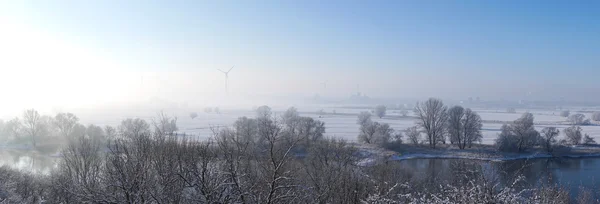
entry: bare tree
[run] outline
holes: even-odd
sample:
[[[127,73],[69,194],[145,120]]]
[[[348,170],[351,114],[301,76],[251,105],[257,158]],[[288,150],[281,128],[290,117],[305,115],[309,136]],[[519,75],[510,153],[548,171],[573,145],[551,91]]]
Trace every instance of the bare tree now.
[[[103,146],[106,144],[107,139],[104,130],[99,126],[95,126],[97,125],[90,124],[86,129],[86,134],[90,140],[91,139],[94,143],[97,143]]]
[[[380,118],[384,117],[386,114],[387,107],[383,105],[377,105],[374,110],[375,114],[376,115]]]
[[[117,137],[117,132],[115,128],[111,126],[105,126],[104,128],[104,132],[108,141],[109,140],[115,139],[116,135]]]
[[[295,107],[291,107],[287,109],[281,117],[282,117],[282,121],[285,126],[289,129],[294,130],[299,122],[300,115]]]
[[[430,147],[435,149],[437,143],[445,142],[444,136],[444,132],[446,127],[447,115],[447,108],[440,99],[431,98],[425,102],[421,103],[417,103],[415,110],[415,114],[418,118],[418,122],[417,124],[425,130]]]
[[[555,127],[546,127],[541,130],[541,135],[544,141],[544,146],[547,152],[552,152],[552,146],[557,143],[556,137],[559,135],[560,131]]]
[[[19,119],[17,117],[6,122],[2,131],[0,134],[4,135],[7,139],[15,139],[20,137],[23,133],[23,125]]]
[[[33,147],[36,147],[36,138],[38,137],[41,130],[43,128],[40,120],[40,116],[38,112],[34,109],[30,109],[25,111],[23,115],[24,121],[24,129],[26,133],[30,138],[32,142]]]
[[[569,116],[568,120],[570,121],[572,125],[586,125],[590,124],[590,122],[588,118],[586,121],[585,116],[584,114],[577,113],[579,114],[574,114],[570,116]]]
[[[118,127],[118,131],[120,135],[120,136],[127,137],[137,137],[143,135],[149,135],[150,133],[150,127],[148,123],[144,120],[138,118],[132,119],[133,118],[129,118],[127,119],[122,121],[120,125]]]
[[[462,132],[463,136],[462,145],[463,150],[466,146],[467,147],[471,148],[473,143],[479,141],[477,142],[481,142],[483,135],[482,137],[481,129],[483,125],[482,124],[482,120],[480,116],[475,112],[468,108],[464,111],[464,116],[462,117],[461,122],[463,130]]]
[[[170,117],[166,115],[163,111],[160,111],[157,115],[157,119],[152,119],[152,123],[155,129],[155,134],[158,136],[170,136],[174,134],[178,129],[177,124],[177,117]]]
[[[267,118],[271,117],[272,113],[271,107],[264,105],[259,107],[256,110],[256,114],[257,118]]]
[[[192,112],[191,114],[190,112],[190,117],[192,120],[196,118],[197,116],[198,118],[198,114],[196,112]]]
[[[565,110],[560,112],[560,116],[564,117],[568,117],[570,115],[570,111],[569,110]]]
[[[366,111],[363,111],[359,113],[357,120],[357,124],[362,126],[363,125],[372,122],[371,117],[371,113],[370,113]]]
[[[481,133],[482,121],[479,115],[470,109],[465,109],[460,106],[454,106],[448,110],[448,133],[452,144],[456,144],[460,149],[464,149],[472,146],[473,142],[480,141],[482,137]]]
[[[419,131],[417,126],[413,126],[408,128],[404,131],[406,136],[408,137],[411,142],[415,145],[419,144],[420,140],[421,132]]]
[[[462,119],[464,115],[464,108],[460,106],[454,106],[447,110],[448,116],[447,126],[448,130],[447,133],[448,133],[451,145],[452,144],[457,144],[461,150],[462,148],[463,150],[462,144],[464,139],[462,134],[463,128]]]
[[[568,144],[577,145],[581,144],[582,136],[581,130],[582,131],[581,127],[577,126],[570,126],[572,127],[565,128],[564,132],[567,140],[570,143]]]
[[[54,125],[57,129],[59,132],[59,134],[65,138],[68,138],[69,135],[71,135],[73,129],[76,124],[78,123],[79,119],[78,117],[71,113],[60,113],[55,116],[54,121]]]

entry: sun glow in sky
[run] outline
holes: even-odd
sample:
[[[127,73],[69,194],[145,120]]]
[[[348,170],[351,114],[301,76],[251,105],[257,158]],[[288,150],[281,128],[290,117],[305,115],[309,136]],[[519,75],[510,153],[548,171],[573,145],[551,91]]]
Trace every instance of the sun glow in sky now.
[[[492,2],[470,1],[379,1],[375,2],[351,1],[254,2],[250,1],[214,2],[186,1],[0,1],[0,87],[3,98],[0,102],[0,111],[20,111],[25,108],[49,109],[144,102],[152,98],[171,99],[178,102],[209,103],[215,98],[224,96],[224,76],[216,70],[236,66],[229,78],[230,95],[245,99],[252,95],[264,95],[308,97],[318,94],[322,96],[344,98],[356,92],[358,84],[362,93],[381,98],[423,98],[432,96],[455,99],[477,96],[488,99],[528,99],[555,100],[562,97],[570,97],[577,101],[600,100],[600,85],[596,77],[600,74],[600,23],[600,7],[597,1],[584,1],[569,3],[558,1],[512,1]],[[327,90],[322,84],[327,81]]]

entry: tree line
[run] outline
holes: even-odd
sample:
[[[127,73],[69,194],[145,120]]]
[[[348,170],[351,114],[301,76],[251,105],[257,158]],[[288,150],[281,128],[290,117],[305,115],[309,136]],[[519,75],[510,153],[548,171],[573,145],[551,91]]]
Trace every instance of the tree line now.
[[[550,185],[524,191],[514,185],[499,185],[499,181],[488,178],[478,162],[454,161],[446,180],[433,175],[421,176],[413,170],[394,162],[383,159],[368,165],[361,164],[365,158],[358,147],[341,139],[323,137],[326,130],[324,122],[300,115],[295,108],[290,108],[280,116],[275,116],[267,105],[257,108],[255,117],[240,117],[228,128],[212,128],[214,135],[211,139],[200,141],[172,134],[177,129],[176,118],[161,114],[150,122],[136,118],[123,120],[112,135],[104,140],[97,139],[90,134],[74,134],[62,151],[56,168],[47,175],[33,174],[0,166],[0,202],[5,203],[545,203],[551,201],[558,203],[570,203],[569,192],[559,186]],[[377,135],[390,133],[390,128],[383,124],[378,124],[365,116],[363,123],[373,126]],[[590,198],[582,198],[582,203],[589,203]],[[519,183],[518,179],[511,183]]]
[[[405,136],[409,143],[416,145],[426,143],[431,148],[435,149],[437,145],[449,143],[460,149],[470,148],[476,143],[482,141],[482,118],[473,110],[459,106],[453,106],[449,108],[439,99],[431,98],[424,102],[419,102],[415,105],[414,114],[417,119],[416,125],[401,131],[396,131],[387,124],[372,121],[370,112],[362,112],[358,115],[357,122],[359,129],[358,142],[385,146],[396,143],[402,143]],[[559,140],[560,130],[555,127],[546,127],[539,131],[535,129],[533,114],[526,112],[516,120],[503,125],[495,141],[495,146],[499,151],[512,152],[524,152],[536,147],[541,147],[551,154],[555,149],[567,150],[569,145],[585,145],[596,144],[595,140],[587,134],[582,133],[581,125],[590,125],[590,119],[585,119],[585,114],[570,114],[563,111],[562,115],[567,118],[573,125],[563,130],[564,138]],[[385,116],[385,107],[377,106],[373,112],[380,118]],[[600,120],[600,113],[596,112],[592,114],[592,120]],[[424,133],[425,137],[421,137]]]

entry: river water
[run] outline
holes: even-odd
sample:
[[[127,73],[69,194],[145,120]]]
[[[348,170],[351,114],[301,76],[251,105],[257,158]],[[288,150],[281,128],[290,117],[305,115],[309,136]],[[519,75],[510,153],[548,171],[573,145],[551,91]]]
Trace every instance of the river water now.
[[[490,179],[494,179],[504,185],[510,185],[519,175],[522,176],[522,181],[517,188],[533,188],[541,185],[550,183],[555,184],[560,184],[570,191],[571,195],[574,196],[579,192],[581,186],[597,193],[600,186],[600,158],[594,158],[560,159],[554,158],[552,159],[537,159],[502,161],[477,161],[462,159],[415,159],[399,161],[401,165],[422,177],[439,181],[450,178],[459,170],[480,170],[484,175]]]
[[[413,173],[417,176],[438,181],[450,178],[459,170],[479,170],[485,173],[486,176],[499,182],[503,185],[509,185],[520,174],[523,178],[521,188],[529,188],[536,187],[546,182],[557,183],[566,187],[571,193],[571,195],[576,195],[579,191],[581,186],[596,191],[600,186],[600,158],[578,158],[576,159],[537,159],[502,161],[477,161],[462,159],[412,159],[399,161],[399,165]],[[25,150],[0,150],[0,166],[7,165],[18,169],[30,171],[37,173],[47,174],[57,166],[58,157],[47,155]]]

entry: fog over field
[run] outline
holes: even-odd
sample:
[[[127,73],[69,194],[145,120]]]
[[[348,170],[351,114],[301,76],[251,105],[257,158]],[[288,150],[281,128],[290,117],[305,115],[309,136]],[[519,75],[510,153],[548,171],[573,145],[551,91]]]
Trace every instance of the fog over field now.
[[[600,164],[600,2],[590,1],[313,1],[115,1],[34,1],[0,0],[0,203],[423,203],[600,203],[598,175]]]

